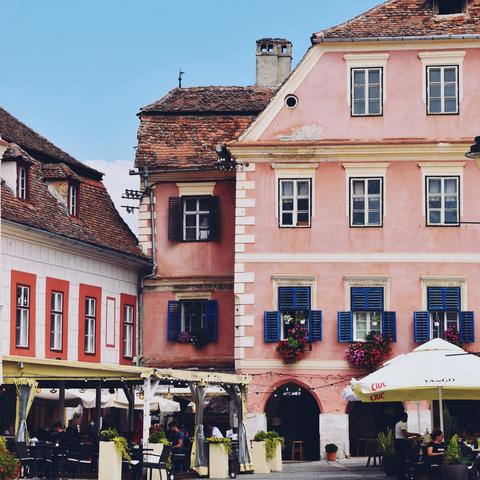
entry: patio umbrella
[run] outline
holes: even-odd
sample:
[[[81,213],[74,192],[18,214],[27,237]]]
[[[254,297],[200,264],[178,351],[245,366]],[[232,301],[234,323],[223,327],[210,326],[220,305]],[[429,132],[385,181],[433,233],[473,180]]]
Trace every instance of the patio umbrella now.
[[[351,379],[352,392],[363,402],[383,402],[429,400],[438,400],[440,405],[440,426],[443,431],[443,400],[475,400],[480,399],[480,378],[477,373],[480,369],[480,358],[466,352],[461,348],[441,339],[434,339],[418,347],[409,353],[395,358],[371,374],[359,380]]]

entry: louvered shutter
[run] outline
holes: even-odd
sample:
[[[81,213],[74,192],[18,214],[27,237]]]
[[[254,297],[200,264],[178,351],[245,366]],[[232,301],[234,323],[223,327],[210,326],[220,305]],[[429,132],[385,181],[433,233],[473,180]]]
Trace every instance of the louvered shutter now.
[[[475,341],[474,328],[474,311],[466,311],[464,312],[460,312],[459,333],[461,341],[465,343],[472,343]]]
[[[170,197],[169,200],[168,225],[168,240],[173,241],[183,241],[183,230],[182,226],[183,222],[182,213],[182,201],[181,197]]]
[[[209,200],[209,235],[208,239],[215,241],[220,239],[220,204],[218,196],[212,196]]]
[[[269,312],[265,311],[264,314],[264,338],[265,342],[269,343],[274,342],[278,342],[280,339],[280,311],[273,311]]]
[[[180,318],[181,314],[180,309],[180,301],[168,301],[168,312],[167,333],[167,337],[168,341],[177,341],[180,330]]]
[[[310,287],[279,287],[279,310],[306,310],[310,309]]]
[[[351,305],[352,311],[382,311],[384,307],[383,306],[383,287],[351,287]]]
[[[337,324],[338,331],[338,342],[342,343],[349,342],[353,342],[353,317],[352,312],[338,312],[337,317],[338,326]]]
[[[218,321],[217,320],[217,311],[218,309],[216,300],[209,300],[205,302],[205,329],[206,335],[209,341],[214,342],[217,340]]]
[[[322,311],[311,310],[309,313],[309,339],[311,342],[316,341],[322,341]]]
[[[428,287],[427,292],[428,311],[459,311],[461,303],[461,291],[460,287]]]
[[[393,342],[397,342],[396,321],[396,312],[383,312],[382,317],[382,333],[385,338],[389,338]]]
[[[429,312],[419,311],[414,312],[414,341],[418,343],[422,343],[430,340],[430,316]]]

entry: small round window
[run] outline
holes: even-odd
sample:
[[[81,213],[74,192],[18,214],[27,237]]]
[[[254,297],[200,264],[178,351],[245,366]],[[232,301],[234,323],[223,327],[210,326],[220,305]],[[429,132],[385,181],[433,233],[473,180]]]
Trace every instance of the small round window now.
[[[298,98],[294,95],[287,95],[285,98],[285,105],[289,108],[293,109],[293,108],[297,107],[298,103]]]

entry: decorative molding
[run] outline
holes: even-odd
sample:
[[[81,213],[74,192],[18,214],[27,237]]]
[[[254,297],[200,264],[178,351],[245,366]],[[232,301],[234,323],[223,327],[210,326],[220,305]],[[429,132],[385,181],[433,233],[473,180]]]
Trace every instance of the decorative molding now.
[[[463,263],[480,263],[480,253],[462,253],[444,252],[434,253],[420,252],[420,253],[408,252],[372,253],[370,252],[346,253],[273,253],[260,253],[256,254],[242,253],[237,254],[235,261],[245,263],[365,263]]]
[[[212,292],[210,291],[195,292],[193,291],[184,291],[182,292],[176,292],[175,295],[176,300],[193,300],[197,299],[202,300],[211,300],[212,296]]]
[[[385,102],[387,95],[387,71],[386,67],[389,56],[389,53],[361,53],[357,54],[347,54],[343,56],[347,66],[346,77],[347,84],[346,93],[348,105],[351,105],[351,90],[352,86],[351,73],[351,68],[382,68],[382,82],[383,102]]]
[[[455,276],[420,276],[422,296],[422,309],[426,311],[428,307],[427,290],[428,287],[460,287],[461,295],[461,307],[464,311],[468,310],[467,281],[465,277]]]
[[[214,187],[215,189],[216,182],[199,182],[195,183],[176,183],[177,188],[178,186],[180,196],[209,195],[213,195]]]
[[[384,307],[386,311],[390,310],[390,278],[386,276],[367,275],[363,276],[350,275],[344,277],[345,305],[345,310],[350,310],[351,302],[351,287],[382,287],[384,290]]]
[[[425,104],[427,100],[426,95],[427,88],[426,81],[426,70],[428,66],[446,66],[450,65],[454,66],[458,66],[458,72],[459,104],[463,99],[464,90],[463,85],[463,63],[466,52],[465,50],[451,50],[449,51],[431,51],[419,52],[418,56],[422,62],[423,66],[422,77],[422,97]]]

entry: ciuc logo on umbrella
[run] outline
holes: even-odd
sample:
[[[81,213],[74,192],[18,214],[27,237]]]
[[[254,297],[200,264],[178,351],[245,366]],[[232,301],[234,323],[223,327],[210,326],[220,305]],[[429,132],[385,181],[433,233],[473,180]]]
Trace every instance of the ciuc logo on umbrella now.
[[[424,379],[425,383],[430,384],[438,384],[453,383],[457,380],[456,379],[452,377],[453,378],[430,379]]]

